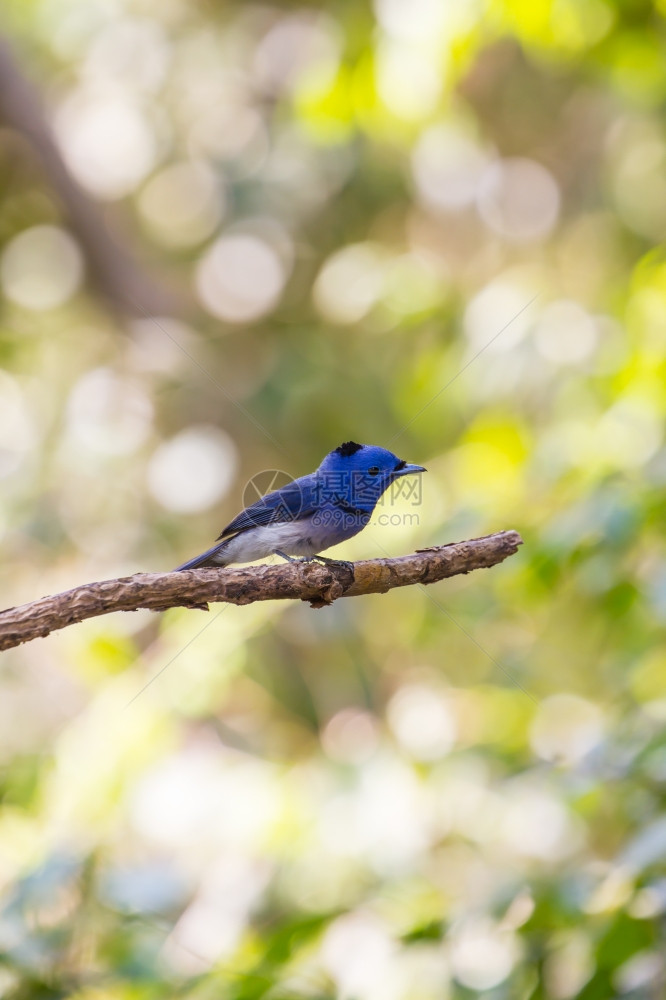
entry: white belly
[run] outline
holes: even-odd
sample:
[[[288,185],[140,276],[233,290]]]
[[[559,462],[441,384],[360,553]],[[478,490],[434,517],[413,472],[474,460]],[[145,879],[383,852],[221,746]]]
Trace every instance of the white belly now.
[[[316,544],[308,534],[307,526],[302,522],[289,522],[252,528],[239,534],[228,541],[220,551],[220,561],[232,563],[237,562],[250,562],[274,554],[276,550],[295,556],[311,556],[321,551],[328,545],[322,545],[319,537]]]

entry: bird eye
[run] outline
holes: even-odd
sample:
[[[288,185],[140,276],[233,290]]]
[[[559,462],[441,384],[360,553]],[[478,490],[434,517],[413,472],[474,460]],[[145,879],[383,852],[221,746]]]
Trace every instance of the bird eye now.
[[[368,471],[369,475],[374,476],[378,475],[380,471],[378,467],[374,466],[368,469]]]

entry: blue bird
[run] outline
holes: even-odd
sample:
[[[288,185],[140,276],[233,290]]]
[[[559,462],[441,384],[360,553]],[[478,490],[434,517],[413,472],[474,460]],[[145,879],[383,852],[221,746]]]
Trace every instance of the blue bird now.
[[[392,482],[401,477],[426,471],[423,467],[406,462],[382,447],[351,442],[344,443],[326,456],[316,471],[293,481],[286,486],[267,494],[245,509],[224,529],[215,545],[202,554],[176,568],[180,571],[206,566],[224,566],[232,563],[253,561],[275,553],[292,562],[294,557],[331,563],[341,562],[319,555],[325,550],[356,535],[366,526],[379,499]]]

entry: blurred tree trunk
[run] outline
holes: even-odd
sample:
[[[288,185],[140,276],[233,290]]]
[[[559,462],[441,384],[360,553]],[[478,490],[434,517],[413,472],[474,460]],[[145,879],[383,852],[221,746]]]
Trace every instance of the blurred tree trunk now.
[[[172,313],[177,306],[176,298],[143,270],[127,246],[109,231],[105,217],[100,208],[78,185],[65,165],[54,138],[38,91],[24,74],[8,40],[0,35],[0,120],[27,140],[43,170],[46,182],[60,202],[69,225],[78,240],[85,255],[92,284],[114,310],[122,315],[150,315]]]

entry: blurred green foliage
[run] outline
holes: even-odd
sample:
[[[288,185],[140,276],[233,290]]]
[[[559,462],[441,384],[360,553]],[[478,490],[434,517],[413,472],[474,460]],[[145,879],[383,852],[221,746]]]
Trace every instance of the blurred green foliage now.
[[[120,240],[135,253],[138,288],[152,271],[177,295],[171,315],[114,309],[95,286],[85,245],[30,138],[34,122],[0,129],[0,366],[0,583],[5,607],[92,579],[172,566],[205,547],[240,508],[248,480],[265,469],[301,476],[345,438],[381,444],[429,468],[420,498],[396,497],[340,555],[360,559],[513,527],[523,533],[525,548],[505,565],[431,587],[347,601],[321,611],[287,604],[113,616],[84,623],[4,655],[0,673],[0,996],[16,1000],[150,1000],[160,998],[402,1000],[655,998],[665,996],[666,796],[666,553],[664,543],[666,320],[666,36],[663,0],[390,0],[322,5],[158,0],[4,0],[5,33],[23,70],[38,85],[63,159]]]

